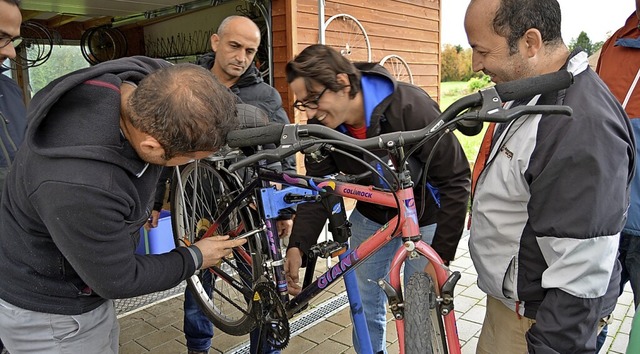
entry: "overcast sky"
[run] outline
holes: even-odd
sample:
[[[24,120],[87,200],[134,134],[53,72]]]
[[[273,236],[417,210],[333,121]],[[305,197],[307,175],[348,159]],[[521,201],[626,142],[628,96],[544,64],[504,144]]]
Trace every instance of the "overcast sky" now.
[[[592,42],[603,41],[618,28],[622,26],[631,13],[635,10],[635,0],[559,0],[562,13],[562,33],[565,43],[569,44],[572,38],[577,38],[581,31],[586,32]],[[469,47],[464,29],[464,16],[469,0],[441,0],[442,8],[442,25],[441,29],[442,43]]]

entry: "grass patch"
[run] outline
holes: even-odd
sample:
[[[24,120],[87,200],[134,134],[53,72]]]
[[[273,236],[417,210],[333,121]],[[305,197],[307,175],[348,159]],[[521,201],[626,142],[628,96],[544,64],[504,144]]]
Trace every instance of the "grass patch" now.
[[[443,112],[447,107],[460,98],[471,93],[468,87],[468,82],[441,82],[441,88],[442,96],[440,100],[440,107]],[[485,123],[482,132],[479,134],[471,137],[463,135],[457,131],[454,132],[462,146],[468,160],[471,162],[475,161],[483,136],[489,123]]]

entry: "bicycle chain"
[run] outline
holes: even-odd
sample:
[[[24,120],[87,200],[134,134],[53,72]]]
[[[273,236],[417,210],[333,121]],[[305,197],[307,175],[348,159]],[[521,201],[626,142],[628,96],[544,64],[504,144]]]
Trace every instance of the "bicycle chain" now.
[[[285,308],[276,291],[273,284],[265,282],[259,282],[254,288],[254,294],[253,298],[254,304],[253,308],[259,328],[261,328],[261,342],[266,340],[269,345],[276,349],[283,349],[288,345],[290,338],[290,331],[289,324]]]

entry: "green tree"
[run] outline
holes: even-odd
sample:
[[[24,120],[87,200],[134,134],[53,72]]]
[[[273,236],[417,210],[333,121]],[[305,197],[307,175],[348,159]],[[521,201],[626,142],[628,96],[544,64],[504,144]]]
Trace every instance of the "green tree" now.
[[[594,50],[594,45],[591,41],[586,33],[583,30],[576,39],[571,39],[569,44],[569,48],[572,52],[575,48],[580,47],[590,56],[598,49],[596,47]]]
[[[593,48],[592,48],[594,53],[601,49],[605,42],[604,41],[600,41],[593,44]]]
[[[443,82],[456,81],[467,81],[473,77],[478,77],[482,76],[473,72],[472,65],[472,50],[469,48],[465,49],[459,45],[453,46],[455,45],[445,44],[441,53],[442,57],[441,64],[441,77]]]
[[[442,58],[441,63],[441,80],[446,82],[451,81],[460,81],[459,68],[458,51],[456,47],[452,45],[446,44],[442,50],[441,54]]]

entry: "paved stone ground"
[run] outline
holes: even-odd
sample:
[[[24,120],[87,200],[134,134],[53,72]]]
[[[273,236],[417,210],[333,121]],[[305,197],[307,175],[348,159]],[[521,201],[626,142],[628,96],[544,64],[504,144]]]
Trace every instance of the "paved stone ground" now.
[[[184,335],[182,331],[182,297],[180,295],[121,317],[120,353],[125,354],[151,353],[162,354],[171,354],[186,353]],[[457,253],[457,257],[452,263],[452,268],[461,272],[462,276],[456,288],[455,307],[458,330],[464,354],[474,353],[485,311],[485,294],[476,286],[476,273],[468,252],[468,237],[463,237]],[[345,308],[321,321],[312,327],[292,337],[289,346],[283,350],[283,354],[312,354],[355,353],[351,343],[351,325],[348,310]],[[619,299],[615,312],[613,323],[609,327],[609,334],[602,353],[620,354],[625,352],[628,341],[634,309],[632,292],[628,287]],[[235,337],[216,331],[210,353],[249,353],[237,349],[248,341],[248,336]],[[387,335],[388,350],[390,354],[398,353],[397,338],[392,318],[388,314],[389,321]],[[313,302],[311,308],[339,295],[344,291],[344,286],[342,282]]]

